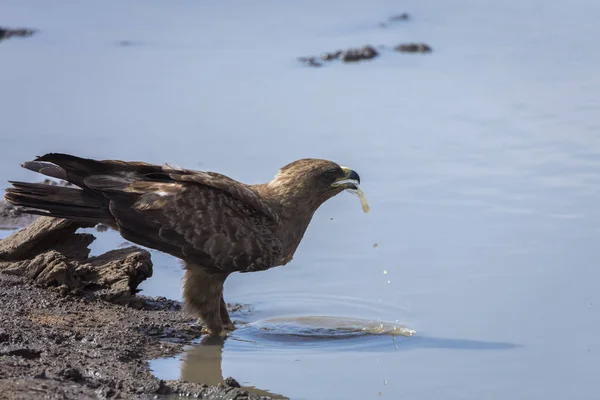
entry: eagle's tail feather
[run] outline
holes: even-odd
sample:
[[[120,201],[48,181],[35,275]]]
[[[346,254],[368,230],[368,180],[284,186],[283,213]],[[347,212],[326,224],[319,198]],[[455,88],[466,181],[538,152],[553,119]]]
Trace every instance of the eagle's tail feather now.
[[[86,187],[85,179],[94,176],[111,176],[123,178],[127,176],[135,176],[139,177],[148,176],[152,176],[153,180],[160,179],[165,174],[161,166],[150,164],[143,162],[129,162],[117,160],[97,160],[59,153],[49,153],[39,157],[34,161],[24,164],[23,167],[51,176],[66,180],[80,187]]]
[[[14,186],[6,191],[5,198],[9,203],[26,208],[22,211],[32,214],[46,215],[61,218],[74,219],[89,222],[112,222],[114,219],[109,210],[109,201],[102,199],[83,190],[76,188],[45,184],[20,182],[10,182]]]
[[[48,153],[31,161],[26,162],[21,166],[29,170],[66,181],[76,187],[18,182],[11,182],[14,186],[6,191],[5,198],[8,202],[18,206],[25,207],[24,212],[86,221],[103,222],[111,225],[116,221],[110,210],[110,199],[124,196],[128,198],[125,203],[133,202],[138,195],[123,190],[137,178],[151,177],[152,180],[169,180],[168,174],[163,172],[162,167],[142,162],[128,162],[117,160],[96,160],[60,153]]]
[[[45,162],[37,161],[29,161],[22,164],[22,167],[32,171],[36,172],[52,177],[60,179],[67,181],[68,179],[66,172],[64,169],[56,165]]]
[[[95,160],[83,158],[61,153],[49,153],[39,157],[33,161],[25,162],[22,166],[27,169],[49,176],[61,179],[80,187],[85,187],[84,179],[91,175],[101,174],[106,173],[107,167],[103,162]]]

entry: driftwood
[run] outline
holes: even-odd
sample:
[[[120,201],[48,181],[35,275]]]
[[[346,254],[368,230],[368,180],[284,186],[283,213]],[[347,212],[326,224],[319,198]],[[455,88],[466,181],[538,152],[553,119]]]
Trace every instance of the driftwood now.
[[[143,302],[135,296],[139,284],[152,275],[152,262],[148,251],[135,247],[130,247],[111,251],[95,257],[89,257],[90,251],[88,247],[95,239],[94,235],[83,233],[76,233],[77,229],[91,225],[68,220],[49,217],[40,217],[31,224],[0,242],[0,273],[24,276],[45,287],[56,287],[60,292],[99,298],[116,303],[139,307]]]

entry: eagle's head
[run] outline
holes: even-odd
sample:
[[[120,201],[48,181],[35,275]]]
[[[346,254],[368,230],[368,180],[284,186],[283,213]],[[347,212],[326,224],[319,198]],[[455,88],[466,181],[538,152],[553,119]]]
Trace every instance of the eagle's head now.
[[[276,191],[282,198],[286,198],[296,206],[303,206],[315,210],[325,201],[345,190],[353,192],[359,192],[360,177],[358,173],[349,168],[341,166],[333,161],[308,158],[295,161],[281,168],[276,176],[267,186]]]

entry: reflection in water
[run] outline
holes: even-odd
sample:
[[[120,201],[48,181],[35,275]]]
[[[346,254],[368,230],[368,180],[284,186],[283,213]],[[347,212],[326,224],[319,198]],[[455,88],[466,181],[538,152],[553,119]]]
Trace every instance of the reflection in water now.
[[[317,352],[333,353],[343,351],[371,353],[394,352],[423,348],[432,349],[495,351],[514,349],[521,346],[511,343],[429,337],[398,334],[398,325],[373,321],[326,317],[279,317],[241,325],[227,338],[204,337],[198,345],[189,348],[181,358],[181,379],[194,382],[215,385],[225,381],[222,370],[223,352],[226,345],[228,353],[259,352],[261,356],[275,355],[283,351],[297,350],[308,353]],[[251,386],[242,387],[253,393],[279,399],[286,399],[287,397]],[[172,363],[172,359],[152,361],[153,365]],[[158,371],[165,368],[155,368],[158,377],[163,378]]]
[[[466,350],[507,350],[519,347],[519,345],[506,342],[494,342],[463,339],[439,338],[419,335],[414,337],[415,331],[401,325],[385,322],[335,317],[278,317],[255,322],[240,326],[230,337],[236,351],[256,351],[292,349],[309,349],[321,352],[356,351],[371,352],[390,352],[396,350],[409,350],[419,348],[428,348]]]
[[[192,382],[216,385],[224,381],[222,370],[222,357],[224,345],[227,338],[211,338],[205,337],[201,344],[192,347],[188,349],[182,358],[181,367],[181,379]],[[249,387],[243,386],[242,388],[259,395],[266,396],[276,399],[289,399],[287,397],[254,387]]]

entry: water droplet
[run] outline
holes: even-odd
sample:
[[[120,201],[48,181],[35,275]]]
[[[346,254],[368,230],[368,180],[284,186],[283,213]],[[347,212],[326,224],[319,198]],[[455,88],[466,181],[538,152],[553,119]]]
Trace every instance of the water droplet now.
[[[385,283],[390,284],[391,282],[391,280],[387,280],[387,282]]]
[[[388,272],[389,271],[385,270],[384,269],[383,274],[387,274]]]
[[[383,381],[384,385],[387,385],[387,380],[385,380]]]

